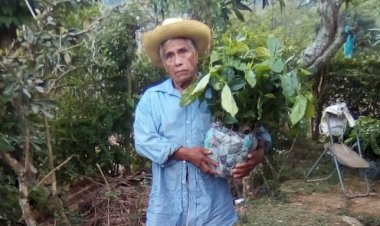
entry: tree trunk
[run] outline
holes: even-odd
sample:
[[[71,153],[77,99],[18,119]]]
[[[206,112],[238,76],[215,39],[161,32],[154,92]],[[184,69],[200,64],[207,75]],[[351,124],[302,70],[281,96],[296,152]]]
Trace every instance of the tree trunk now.
[[[25,125],[26,123],[24,134],[25,138],[24,145],[24,151],[25,155],[24,164],[11,156],[10,154],[3,150],[0,150],[0,159],[3,159],[12,169],[16,174],[18,178],[19,186],[19,202],[23,215],[22,217],[25,221],[28,226],[36,226],[36,222],[32,213],[32,211],[28,201],[28,184],[34,175],[33,171],[33,167],[31,155],[29,137],[30,139],[29,133],[29,129],[27,120],[25,120]]]
[[[36,222],[32,213],[31,208],[28,201],[28,189],[27,185],[28,181],[27,176],[23,173],[17,177],[19,177],[19,203],[23,214],[23,218],[28,226],[36,226]]]
[[[344,42],[345,34],[343,30],[343,24],[342,17],[340,9],[344,0],[320,0],[319,7],[318,11],[321,17],[320,28],[317,34],[315,39],[311,45],[305,49],[301,55],[301,61],[303,66],[307,68],[311,71],[315,73],[324,65],[330,61]]]
[[[318,140],[320,134],[319,133],[319,127],[321,120],[323,108],[326,99],[325,96],[325,90],[326,82],[328,75],[328,71],[327,67],[324,67],[319,70],[318,74],[315,75],[316,77],[313,87],[313,92],[316,97],[316,113],[313,119],[313,123],[312,138],[314,140]]]
[[[344,27],[342,14],[340,10],[344,0],[319,0],[319,7],[318,11],[321,17],[320,28],[313,42],[301,53],[301,64],[316,76],[313,92],[316,98],[316,114],[314,118],[312,127],[313,129],[313,134],[312,136],[315,141],[319,136],[319,126],[321,118],[323,105],[325,100],[324,93],[325,80],[328,72],[325,71],[326,66],[331,60],[343,44],[346,36],[344,32]]]
[[[32,213],[31,208],[28,201],[28,189],[27,185],[28,181],[27,172],[24,166],[20,162],[15,159],[8,153],[2,150],[0,150],[0,159],[3,159],[14,171],[17,175],[19,184],[19,202],[23,215],[22,217],[25,221],[28,226],[35,226],[36,224],[34,217]]]

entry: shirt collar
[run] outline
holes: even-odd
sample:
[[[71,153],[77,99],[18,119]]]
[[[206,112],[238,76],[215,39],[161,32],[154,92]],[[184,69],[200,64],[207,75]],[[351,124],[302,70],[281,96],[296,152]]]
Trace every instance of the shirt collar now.
[[[174,86],[173,80],[170,77],[166,80],[165,80],[161,86],[157,87],[157,91],[167,93],[176,96],[181,97],[181,94]],[[199,72],[198,71],[198,77],[202,75]]]

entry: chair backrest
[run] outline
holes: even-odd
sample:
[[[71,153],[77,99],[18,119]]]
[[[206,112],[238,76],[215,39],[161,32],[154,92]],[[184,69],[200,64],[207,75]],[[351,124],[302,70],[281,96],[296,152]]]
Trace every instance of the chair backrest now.
[[[355,127],[355,121],[349,111],[345,103],[340,103],[338,104],[332,105],[324,109],[321,120],[320,127],[320,133],[324,134],[327,136],[331,135],[334,136],[343,136],[344,133],[346,128],[347,124],[351,127]]]

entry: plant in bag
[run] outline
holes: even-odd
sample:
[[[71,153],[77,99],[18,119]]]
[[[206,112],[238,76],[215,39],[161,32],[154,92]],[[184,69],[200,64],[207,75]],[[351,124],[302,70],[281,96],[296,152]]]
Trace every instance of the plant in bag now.
[[[205,75],[201,76],[190,86],[184,92],[181,99],[181,105],[185,106],[197,99],[206,100],[210,108],[215,122],[207,133],[205,140],[205,147],[213,150],[213,158],[221,163],[218,169],[222,176],[229,176],[229,171],[236,163],[244,161],[249,149],[254,149],[257,145],[256,137],[260,138],[260,134],[264,134],[261,127],[263,125],[275,127],[288,122],[292,125],[296,124],[303,118],[311,117],[314,112],[313,94],[302,86],[303,81],[309,73],[301,68],[288,69],[289,58],[285,63],[282,58],[284,48],[278,39],[270,36],[267,40],[267,47],[254,47],[252,41],[253,33],[248,33],[234,38],[229,34],[224,35],[211,53],[208,71]]]

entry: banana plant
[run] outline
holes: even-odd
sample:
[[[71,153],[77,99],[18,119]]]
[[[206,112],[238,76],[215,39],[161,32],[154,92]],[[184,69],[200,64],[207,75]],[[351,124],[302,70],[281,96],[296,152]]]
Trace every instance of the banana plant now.
[[[197,99],[207,100],[215,120],[221,121],[227,125],[236,125],[243,128],[251,127],[260,124],[265,124],[275,126],[285,123],[296,125],[302,118],[310,118],[314,113],[314,101],[312,93],[305,86],[307,77],[310,73],[301,68],[290,68],[289,62],[293,60],[292,56],[284,62],[283,57],[285,48],[276,37],[268,37],[267,46],[254,47],[250,38],[255,34],[248,33],[234,37],[230,34],[223,35],[221,42],[215,46],[211,53],[207,73],[200,77],[190,86],[184,92],[181,99],[181,105],[185,106]]]

